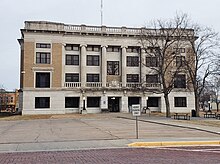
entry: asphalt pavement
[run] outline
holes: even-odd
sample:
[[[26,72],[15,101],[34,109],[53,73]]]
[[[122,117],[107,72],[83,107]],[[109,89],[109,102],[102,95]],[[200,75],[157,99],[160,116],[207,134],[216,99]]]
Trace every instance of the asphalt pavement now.
[[[0,121],[0,152],[28,152],[55,151],[78,150],[120,148],[126,148],[137,142],[141,146],[146,146],[145,143],[151,143],[151,146],[155,146],[159,143],[186,144],[196,143],[200,145],[205,144],[220,144],[220,127],[197,125],[191,123],[191,121],[180,121],[158,116],[150,116],[144,115],[138,118],[138,140],[137,138],[135,118],[130,115],[132,114],[114,113],[108,113],[104,114],[100,114],[83,116],[77,117],[50,119],[23,120],[11,121]],[[215,119],[209,119],[213,121],[220,121]]]

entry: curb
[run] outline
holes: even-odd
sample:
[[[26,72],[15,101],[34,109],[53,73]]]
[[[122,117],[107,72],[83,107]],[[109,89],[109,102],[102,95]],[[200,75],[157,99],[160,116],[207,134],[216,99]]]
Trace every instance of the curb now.
[[[140,147],[155,146],[182,146],[189,145],[187,146],[194,145],[220,145],[220,141],[170,141],[166,142],[136,142],[128,144],[128,147]]]

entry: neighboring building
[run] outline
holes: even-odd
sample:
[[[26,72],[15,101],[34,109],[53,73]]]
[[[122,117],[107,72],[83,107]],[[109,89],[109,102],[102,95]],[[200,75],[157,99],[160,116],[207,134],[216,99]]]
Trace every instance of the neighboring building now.
[[[3,89],[0,89],[0,112],[14,112],[18,111],[19,105],[19,94],[18,90],[14,91],[7,91]]]
[[[21,46],[21,56],[20,85],[22,91],[21,100],[22,114],[53,114],[78,113],[85,107],[88,113],[98,113],[102,111],[119,112],[130,112],[128,107],[134,104],[140,104],[141,108],[148,106],[152,111],[165,112],[165,104],[163,95],[158,93],[161,87],[159,75],[150,74],[148,65],[152,66],[156,65],[155,59],[147,57],[144,51],[142,51],[141,46],[138,42],[138,36],[143,28],[110,27],[102,26],[69,25],[58,23],[35,21],[26,21],[24,29],[21,29],[22,38],[18,40]],[[194,98],[193,93],[186,89],[187,81],[185,74],[181,74],[176,78],[175,89],[170,94],[170,100],[171,112],[190,112],[194,107]],[[183,50],[182,55],[187,55],[187,51]]]

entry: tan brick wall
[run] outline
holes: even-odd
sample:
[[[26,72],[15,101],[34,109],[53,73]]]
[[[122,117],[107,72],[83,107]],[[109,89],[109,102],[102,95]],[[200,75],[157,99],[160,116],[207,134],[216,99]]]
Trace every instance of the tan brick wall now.
[[[34,87],[34,73],[32,69],[34,62],[35,43],[33,42],[24,42],[24,69],[25,73],[24,74],[23,85],[24,89],[26,87]]]
[[[53,43],[52,46],[52,66],[54,69],[52,76],[52,87],[62,87],[62,44],[60,43]]]

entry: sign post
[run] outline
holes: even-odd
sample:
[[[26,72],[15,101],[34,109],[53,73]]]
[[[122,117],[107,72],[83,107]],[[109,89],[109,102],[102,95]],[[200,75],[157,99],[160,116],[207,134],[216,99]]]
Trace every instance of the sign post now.
[[[136,139],[138,139],[138,116],[141,116],[140,105],[141,104],[136,104],[138,105],[132,105],[132,115],[136,117]]]

